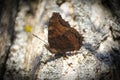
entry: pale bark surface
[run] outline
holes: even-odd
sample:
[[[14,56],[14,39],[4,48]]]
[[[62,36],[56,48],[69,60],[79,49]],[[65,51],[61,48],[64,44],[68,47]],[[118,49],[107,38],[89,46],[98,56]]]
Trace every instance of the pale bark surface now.
[[[0,73],[0,80],[119,80],[120,78],[120,38],[119,17],[119,9],[115,6],[119,7],[118,0],[92,0],[21,0],[15,1],[11,0],[7,1],[1,1],[0,10],[1,10],[0,17]],[[64,20],[68,21],[71,26],[75,28],[78,32],[82,34],[84,38],[83,44],[80,50],[74,55],[67,55],[66,54],[67,58],[61,57],[63,56],[58,57],[51,53],[46,49],[44,45],[47,44],[48,30],[48,22],[53,12],[59,12]],[[32,35],[33,33],[43,40],[41,40]],[[111,4],[111,1],[112,1],[116,4]],[[62,5],[60,1],[63,1]],[[70,53],[73,54],[73,52]]]

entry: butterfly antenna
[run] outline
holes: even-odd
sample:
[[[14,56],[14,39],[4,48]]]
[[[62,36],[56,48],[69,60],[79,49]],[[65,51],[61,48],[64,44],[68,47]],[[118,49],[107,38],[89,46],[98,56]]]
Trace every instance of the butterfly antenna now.
[[[46,42],[39,37],[34,34],[32,34],[33,36],[39,39],[46,44],[48,43]]]

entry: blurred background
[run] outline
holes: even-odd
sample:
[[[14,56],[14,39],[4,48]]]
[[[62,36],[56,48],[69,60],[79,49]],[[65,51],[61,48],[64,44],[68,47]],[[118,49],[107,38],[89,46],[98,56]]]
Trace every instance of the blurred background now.
[[[0,80],[120,80],[120,26],[119,28],[120,22],[120,1],[118,0],[0,0]],[[45,47],[46,44],[49,45],[48,40],[48,31],[49,19],[52,15],[53,12],[57,12],[61,14],[62,18],[66,21],[81,34],[83,35],[84,39],[83,44],[79,51],[75,55],[67,56],[66,60],[63,56],[57,58],[50,52]],[[39,37],[40,39],[36,38],[33,34]],[[42,39],[43,41],[39,40]]]

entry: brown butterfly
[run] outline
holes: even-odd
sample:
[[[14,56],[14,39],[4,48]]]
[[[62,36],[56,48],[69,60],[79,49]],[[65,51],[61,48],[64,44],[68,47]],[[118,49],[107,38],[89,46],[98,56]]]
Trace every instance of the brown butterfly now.
[[[79,50],[81,48],[83,39],[82,35],[76,30],[74,28],[70,27],[69,23],[67,21],[63,20],[60,14],[55,12],[51,15],[53,16],[49,19],[48,34],[48,41],[49,45],[45,45],[45,46],[51,53],[58,54],[63,54],[69,51]]]

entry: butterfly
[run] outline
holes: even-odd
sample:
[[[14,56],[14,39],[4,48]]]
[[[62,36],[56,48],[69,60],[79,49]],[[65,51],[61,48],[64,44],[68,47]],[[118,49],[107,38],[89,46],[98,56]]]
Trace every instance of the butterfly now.
[[[74,28],[70,27],[70,24],[66,21],[63,19],[62,18],[60,14],[56,12],[53,12],[53,13],[50,19],[49,19],[48,34],[48,41],[49,45],[45,45],[45,46],[51,53],[56,54],[65,54],[66,52],[78,50],[81,48],[83,39],[82,35],[76,30]]]

